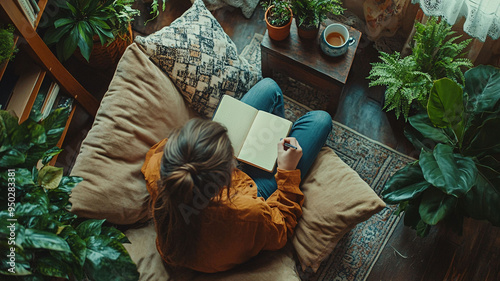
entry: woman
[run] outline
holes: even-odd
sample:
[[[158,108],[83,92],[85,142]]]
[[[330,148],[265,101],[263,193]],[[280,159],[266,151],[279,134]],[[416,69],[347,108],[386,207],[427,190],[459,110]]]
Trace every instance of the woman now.
[[[309,169],[331,130],[331,117],[324,111],[311,111],[295,122],[289,136],[278,143],[277,169],[272,173],[244,164],[238,170],[233,155],[233,150],[225,128],[216,122],[198,119],[192,119],[182,128],[173,132],[168,139],[163,140],[151,148],[146,157],[146,161],[142,169],[146,179],[148,189],[151,194],[151,206],[157,234],[157,249],[168,265],[185,267],[204,272],[215,272],[227,270],[246,261],[263,250],[277,250],[283,247],[292,235],[298,219],[302,213],[301,207],[304,197],[299,188],[300,182]],[[283,97],[281,90],[273,80],[266,78],[257,84],[243,97],[242,101],[259,109],[284,117]],[[285,142],[294,146],[298,149],[285,147]]]

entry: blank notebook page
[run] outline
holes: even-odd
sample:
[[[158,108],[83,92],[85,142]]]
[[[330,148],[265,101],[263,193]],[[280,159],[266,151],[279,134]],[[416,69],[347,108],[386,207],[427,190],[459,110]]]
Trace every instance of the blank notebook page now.
[[[244,161],[253,163],[269,171],[273,171],[276,160],[278,150],[277,145],[281,138],[286,137],[292,125],[292,122],[267,112],[259,111],[249,132],[241,150],[239,155],[239,159]]]

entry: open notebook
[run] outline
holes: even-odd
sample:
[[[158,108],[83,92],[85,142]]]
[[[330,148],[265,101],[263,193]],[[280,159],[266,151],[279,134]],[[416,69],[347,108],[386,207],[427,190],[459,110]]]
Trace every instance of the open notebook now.
[[[227,128],[229,137],[234,150],[235,157],[241,161],[270,172],[274,169],[276,162],[278,150],[277,145],[281,138],[285,138],[288,134],[292,126],[292,122],[273,114],[258,110],[230,96],[224,95],[220,102],[216,111],[213,117],[213,121],[219,122]]]

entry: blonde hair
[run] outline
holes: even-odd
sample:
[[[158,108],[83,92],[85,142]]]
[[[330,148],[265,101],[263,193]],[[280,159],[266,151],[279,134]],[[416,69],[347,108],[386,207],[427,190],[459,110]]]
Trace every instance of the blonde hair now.
[[[164,257],[170,265],[181,265],[192,258],[196,253],[197,244],[200,225],[200,212],[210,203],[219,197],[225,186],[229,195],[231,183],[231,177],[235,163],[233,156],[233,150],[226,129],[218,123],[212,121],[199,119],[191,119],[182,128],[174,131],[169,137],[164,149],[161,166],[161,180],[159,184],[158,195],[152,204],[153,214],[158,239],[157,244]]]

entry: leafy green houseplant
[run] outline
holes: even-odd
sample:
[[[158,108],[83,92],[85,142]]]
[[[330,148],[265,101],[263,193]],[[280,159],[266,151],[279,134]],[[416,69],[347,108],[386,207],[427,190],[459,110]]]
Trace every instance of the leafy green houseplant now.
[[[165,11],[166,5],[166,1],[169,1],[167,0],[163,0],[163,3],[162,0],[152,0],[151,3],[150,8],[151,6],[150,14],[154,15],[153,16],[153,17],[149,19],[144,23],[146,24],[150,21],[151,21],[158,17],[159,13],[159,9],[160,5],[159,2],[162,2],[162,7],[161,5],[162,11]]]
[[[338,15],[342,14],[345,9],[342,6],[341,0],[292,0],[291,2],[293,13],[296,19],[296,23],[299,31],[299,36],[306,38],[315,38],[319,29],[319,24],[326,19],[327,14],[331,13],[334,15]],[[309,33],[300,32],[303,30],[313,30]]]
[[[284,40],[289,35],[290,31],[290,27],[292,20],[293,15],[292,10],[288,1],[278,0],[270,0],[267,2],[262,2],[262,6],[266,11],[265,15],[265,19],[268,31],[269,36],[274,40],[279,41]]]
[[[139,11],[132,8],[133,0],[74,0],[64,1],[54,0],[58,8],[58,12],[49,22],[47,26],[48,28],[44,36],[44,40],[47,45],[56,45],[56,50],[58,58],[62,61],[67,60],[78,48],[85,59],[89,61],[94,45],[94,37],[98,38],[102,46],[113,42],[116,38],[124,36],[128,33],[129,26],[134,16],[138,15]]]
[[[10,60],[14,57],[14,53],[18,50],[17,49],[14,44],[14,28],[11,24],[6,27],[0,26],[0,64],[2,64],[6,61]]]
[[[421,153],[418,160],[395,173],[387,183],[382,193],[384,200],[389,204],[399,204],[399,210],[404,212],[404,223],[417,231],[419,236],[426,236],[431,226],[445,220],[460,232],[462,228],[463,217],[490,221],[494,226],[500,226],[500,144],[498,140],[500,135],[500,69],[489,66],[478,66],[465,72],[465,88],[447,77],[434,82],[430,95],[426,112],[409,117],[410,127],[405,131],[405,135]]]
[[[425,25],[418,22],[415,23],[416,30],[411,54],[403,58],[398,51],[391,54],[380,52],[381,62],[372,63],[372,68],[368,77],[371,81],[369,86],[386,86],[384,109],[388,111],[394,110],[397,118],[401,115],[407,120],[412,106],[420,112],[426,108],[429,95],[434,80],[447,77],[463,85],[464,81],[463,70],[472,67],[472,63],[466,58],[464,50],[470,42],[470,39],[455,43],[461,36],[453,36],[455,32],[451,31],[451,26],[444,21],[440,21],[432,16]]]
[[[2,257],[0,264],[0,280],[53,280],[57,277],[74,280],[81,280],[85,278],[92,280],[137,280],[139,276],[136,267],[122,244],[128,242],[124,234],[114,228],[103,225],[104,220],[83,220],[68,211],[70,191],[83,179],[76,177],[63,176],[63,169],[47,165],[51,159],[62,150],[55,146],[63,131],[70,111],[68,107],[56,110],[43,120],[38,122],[30,118],[21,124],[6,111],[0,111],[0,183],[1,187],[0,200],[2,204],[0,210],[0,253]]]

